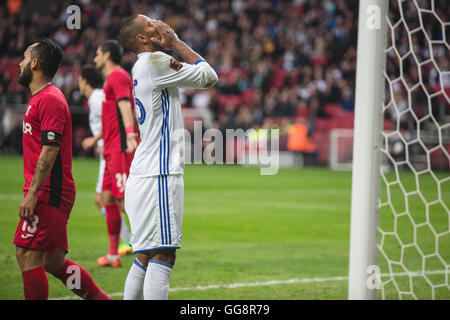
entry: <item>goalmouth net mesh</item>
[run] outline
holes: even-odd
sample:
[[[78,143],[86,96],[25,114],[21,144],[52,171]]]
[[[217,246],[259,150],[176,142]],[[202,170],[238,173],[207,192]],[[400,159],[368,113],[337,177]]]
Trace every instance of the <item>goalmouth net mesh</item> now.
[[[450,8],[448,0],[390,0],[387,22],[386,69],[384,73],[386,90],[383,110],[384,118],[392,120],[392,126],[385,126],[382,132],[382,165],[380,170],[382,190],[379,203],[380,219],[378,246],[378,263],[380,270],[380,284],[379,297],[385,299],[450,299],[450,89]]]

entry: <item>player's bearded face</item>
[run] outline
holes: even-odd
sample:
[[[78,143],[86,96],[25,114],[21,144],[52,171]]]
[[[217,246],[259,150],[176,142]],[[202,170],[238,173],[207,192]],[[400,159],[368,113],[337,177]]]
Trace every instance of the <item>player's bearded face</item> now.
[[[31,59],[26,66],[22,69],[18,80],[21,85],[28,88],[32,80],[33,74],[31,70]]]

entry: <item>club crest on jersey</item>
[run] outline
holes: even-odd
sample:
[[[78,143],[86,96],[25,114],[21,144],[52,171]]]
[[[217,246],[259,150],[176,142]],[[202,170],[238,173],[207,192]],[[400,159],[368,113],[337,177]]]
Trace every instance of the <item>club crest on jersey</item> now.
[[[169,66],[170,68],[178,72],[183,66],[181,63],[177,61],[172,58],[171,58]]]

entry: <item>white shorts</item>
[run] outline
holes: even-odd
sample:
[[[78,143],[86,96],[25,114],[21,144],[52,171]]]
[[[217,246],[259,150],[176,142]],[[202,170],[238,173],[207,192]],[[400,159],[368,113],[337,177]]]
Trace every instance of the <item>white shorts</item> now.
[[[98,178],[95,191],[96,191],[97,194],[100,194],[102,191],[103,178],[105,169],[105,161],[102,152],[100,152],[99,159],[99,167]]]
[[[130,244],[134,253],[149,251],[157,249],[170,248],[180,248],[181,244],[183,211],[184,189],[184,181],[182,175],[171,175],[167,176],[145,177],[129,176],[126,183],[124,199],[125,205],[125,210],[130,222],[131,234]]]

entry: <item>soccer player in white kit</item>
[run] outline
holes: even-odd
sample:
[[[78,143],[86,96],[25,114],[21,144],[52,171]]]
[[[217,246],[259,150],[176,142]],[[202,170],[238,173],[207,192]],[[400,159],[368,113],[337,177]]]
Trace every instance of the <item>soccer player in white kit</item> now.
[[[138,58],[132,70],[136,113],[139,124],[141,142],[136,150],[125,189],[125,210],[129,217],[132,235],[130,242],[136,257],[125,282],[124,300],[153,299],[161,300],[168,299],[169,280],[175,260],[176,251],[181,245],[184,187],[183,177],[184,167],[184,127],[178,87],[195,88],[212,88],[218,80],[217,74],[207,62],[183,42],[167,24],[141,15],[135,15],[126,19],[121,28],[120,41],[124,47],[137,54]],[[182,57],[186,63],[179,62],[160,50],[172,50]]]
[[[105,164],[103,157],[103,143],[101,131],[102,127],[101,120],[102,103],[104,99],[103,89],[102,91],[103,83],[103,78],[100,72],[92,65],[84,65],[78,79],[78,86],[81,94],[88,99],[89,113],[89,126],[93,135],[94,136],[83,139],[82,143],[82,147],[85,151],[97,145],[99,152],[99,170],[96,188],[96,193],[95,202],[99,209],[102,209],[100,193],[101,195],[101,186],[103,179],[103,175]]]
[[[89,125],[93,136],[83,139],[82,143],[82,147],[85,151],[97,145],[99,156],[99,166],[98,177],[95,190],[96,192],[95,199],[95,203],[105,218],[106,214],[106,211],[103,206],[101,199],[102,186],[105,167],[105,161],[103,157],[102,121],[101,123],[102,104],[104,100],[103,83],[103,76],[94,65],[89,65],[89,64],[82,67],[78,80],[78,86],[81,94],[88,99],[89,113]],[[128,244],[130,237],[130,232],[123,218],[120,233],[121,238],[125,243],[120,244],[118,249],[119,255],[124,255],[129,253]]]

